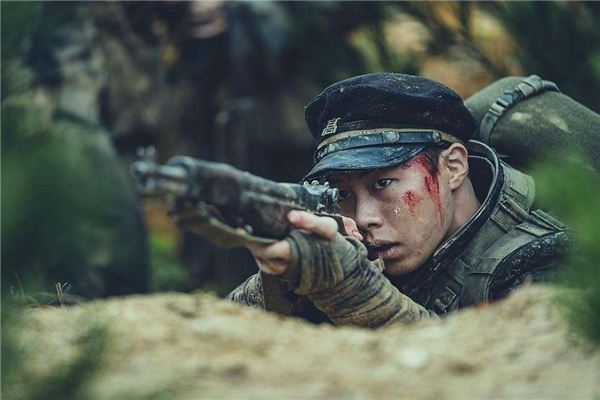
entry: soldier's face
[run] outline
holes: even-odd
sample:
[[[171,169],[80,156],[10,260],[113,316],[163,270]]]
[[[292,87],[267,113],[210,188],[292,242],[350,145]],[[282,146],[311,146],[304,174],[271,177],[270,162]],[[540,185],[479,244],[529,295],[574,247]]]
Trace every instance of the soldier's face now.
[[[399,166],[363,173],[338,174],[330,178],[331,184],[340,190],[342,214],[355,220],[369,251],[369,258],[373,259],[380,258],[384,260],[386,273],[393,275],[399,275],[413,271],[423,264],[448,234],[454,214],[454,204],[446,170],[430,163],[424,155],[420,154]]]

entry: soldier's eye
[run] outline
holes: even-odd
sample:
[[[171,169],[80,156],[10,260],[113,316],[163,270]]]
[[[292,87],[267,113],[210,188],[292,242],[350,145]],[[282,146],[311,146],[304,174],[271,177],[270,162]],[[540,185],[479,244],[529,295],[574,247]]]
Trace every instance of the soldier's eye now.
[[[381,190],[387,187],[392,181],[391,179],[382,179],[375,181],[373,184],[373,189],[376,190]]]
[[[338,189],[339,195],[339,202],[341,202],[347,199],[351,196],[351,193],[348,191],[340,189]]]

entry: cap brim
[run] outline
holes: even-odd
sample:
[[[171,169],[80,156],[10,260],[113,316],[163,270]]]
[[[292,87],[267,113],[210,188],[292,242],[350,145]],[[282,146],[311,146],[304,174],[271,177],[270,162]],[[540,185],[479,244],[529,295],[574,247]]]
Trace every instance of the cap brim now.
[[[393,167],[406,161],[424,150],[426,145],[404,145],[402,146],[383,146],[354,148],[337,151],[326,156],[317,163],[308,174],[304,177],[304,181],[319,179],[339,172],[378,169]]]

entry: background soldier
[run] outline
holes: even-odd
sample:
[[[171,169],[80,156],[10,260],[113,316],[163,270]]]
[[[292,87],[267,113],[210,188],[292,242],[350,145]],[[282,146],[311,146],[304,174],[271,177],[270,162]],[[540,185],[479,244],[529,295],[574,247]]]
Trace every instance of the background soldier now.
[[[400,74],[382,73],[355,77],[330,85],[305,108],[306,121],[318,144],[315,156],[316,164],[304,179],[328,181],[340,189],[347,238],[337,232],[337,225],[332,219],[295,211],[289,213],[289,220],[297,228],[287,239],[268,246],[255,246],[251,248],[261,271],[228,295],[234,301],[303,317],[309,320],[377,327],[397,321],[408,322],[442,314],[467,306],[504,297],[525,281],[547,281],[567,247],[567,236],[561,223],[541,210],[531,211],[534,198],[534,183],[532,178],[500,161],[493,149],[478,141],[469,141],[476,129],[476,123],[458,95],[442,84],[425,78]]]

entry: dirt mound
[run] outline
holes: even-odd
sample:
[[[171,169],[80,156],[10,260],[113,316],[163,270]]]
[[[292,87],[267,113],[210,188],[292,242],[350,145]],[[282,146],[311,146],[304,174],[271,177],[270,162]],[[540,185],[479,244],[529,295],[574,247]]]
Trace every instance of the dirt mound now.
[[[566,331],[552,300],[554,291],[549,288],[530,287],[521,290],[507,300],[493,305],[466,310],[441,321],[429,321],[411,326],[395,326],[376,331],[315,325],[238,306],[205,294],[166,294],[128,297],[95,302],[65,309],[37,309],[27,315],[26,331],[18,339],[29,346],[27,361],[38,374],[51,373],[72,358],[81,342],[81,334],[91,325],[108,326],[108,345],[104,347],[100,371],[92,379],[90,389],[92,399],[130,399],[153,398],[190,399],[213,398],[308,398],[312,399],[415,398],[431,399],[484,398],[598,398],[600,394],[598,379],[600,352],[573,338]]]

